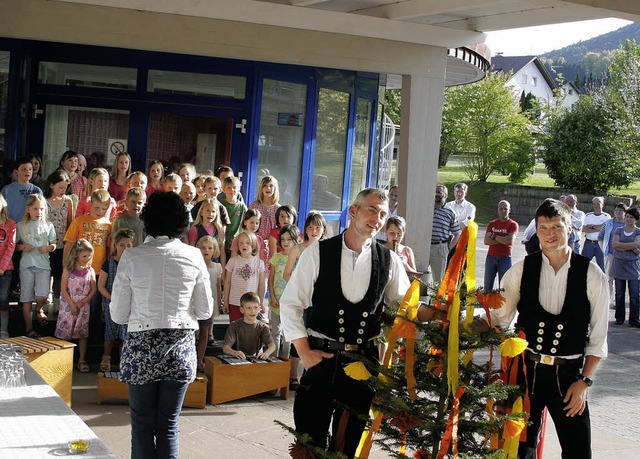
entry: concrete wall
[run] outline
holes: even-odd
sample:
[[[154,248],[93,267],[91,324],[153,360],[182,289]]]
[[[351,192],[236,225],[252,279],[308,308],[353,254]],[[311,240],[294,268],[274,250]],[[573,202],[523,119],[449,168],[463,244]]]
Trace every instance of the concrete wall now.
[[[511,209],[510,217],[522,225],[527,225],[534,216],[536,209],[544,199],[549,198],[558,199],[560,195],[575,194],[578,199],[578,208],[586,213],[593,211],[592,204],[592,200],[594,196],[600,196],[602,195],[584,194],[571,190],[565,190],[554,188],[544,188],[521,186],[508,186],[505,190],[504,199],[510,202],[512,211]],[[637,196],[622,196],[603,196],[605,199],[604,211],[612,215],[614,206],[619,202],[623,202],[628,205],[632,205],[637,201]]]

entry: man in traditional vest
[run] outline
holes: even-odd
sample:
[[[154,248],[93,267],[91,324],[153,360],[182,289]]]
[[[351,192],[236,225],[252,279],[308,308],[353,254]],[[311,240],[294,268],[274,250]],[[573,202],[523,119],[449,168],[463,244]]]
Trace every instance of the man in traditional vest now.
[[[547,407],[555,425],[562,452],[562,458],[591,459],[591,436],[587,394],[599,362],[607,355],[606,337],[608,324],[608,287],[606,277],[596,264],[572,251],[568,244],[568,238],[571,231],[571,212],[568,206],[554,199],[547,199],[538,208],[535,215],[537,233],[542,251],[533,253],[507,271],[503,279],[505,304],[491,313],[493,324],[504,328],[508,327],[518,311],[516,328],[525,332],[528,345],[524,355],[528,390],[531,404],[529,420],[533,423],[527,427],[526,443],[520,443],[519,458],[534,459],[543,408]],[[473,321],[477,329],[488,328],[484,317]]]
[[[280,300],[281,316],[285,337],[294,344],[305,368],[294,404],[294,419],[297,432],[309,434],[316,446],[327,448],[329,426],[333,420],[329,449],[342,452],[348,457],[353,457],[365,426],[374,393],[365,382],[349,378],[343,368],[353,362],[349,354],[359,354],[377,363],[376,339],[381,329],[383,305],[401,300],[409,287],[409,281],[399,257],[372,239],[382,228],[388,212],[388,199],[384,190],[370,188],[360,192],[349,209],[351,224],[343,234],[310,246],[304,251]],[[303,320],[304,309],[312,306],[307,325]]]

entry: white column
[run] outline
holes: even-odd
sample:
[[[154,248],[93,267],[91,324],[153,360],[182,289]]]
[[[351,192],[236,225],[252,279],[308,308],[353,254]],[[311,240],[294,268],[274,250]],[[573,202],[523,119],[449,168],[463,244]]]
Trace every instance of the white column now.
[[[398,159],[399,215],[405,216],[407,223],[406,243],[414,250],[418,270],[426,270],[428,265],[432,227],[435,186],[437,182],[438,160],[444,91],[445,56],[443,52],[442,58],[429,60],[429,70],[424,74],[402,76],[401,136]]]

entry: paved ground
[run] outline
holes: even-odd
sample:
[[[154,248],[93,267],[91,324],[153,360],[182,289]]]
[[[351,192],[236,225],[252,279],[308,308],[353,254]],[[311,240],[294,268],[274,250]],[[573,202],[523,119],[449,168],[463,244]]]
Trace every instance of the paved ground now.
[[[281,458],[288,457],[287,450],[291,437],[272,421],[279,420],[292,426],[292,399],[284,401],[268,396],[259,396],[202,410],[185,408],[180,418],[181,438],[181,458],[190,459],[226,457],[244,459]],[[636,400],[640,373],[640,329],[612,325],[609,336],[610,357],[601,364],[589,396],[591,409],[594,459],[638,459],[640,455],[640,405]],[[82,374],[76,373],[74,377],[73,408],[117,456],[129,458],[130,432],[128,406],[124,403],[95,404],[97,377],[96,373]],[[561,458],[553,427],[549,426],[544,459]],[[477,278],[481,284],[484,272],[483,265],[486,252],[483,245],[478,244],[479,251],[478,256]],[[525,254],[519,242],[513,259],[521,259]],[[374,459],[387,457],[383,452],[376,450],[369,456]],[[480,235],[484,236],[484,228],[480,229]]]

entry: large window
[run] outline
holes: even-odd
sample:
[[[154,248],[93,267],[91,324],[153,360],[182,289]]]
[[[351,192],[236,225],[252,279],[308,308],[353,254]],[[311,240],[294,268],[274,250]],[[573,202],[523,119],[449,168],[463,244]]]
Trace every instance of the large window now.
[[[321,88],[319,93],[314,170],[312,198],[312,209],[324,211],[340,211],[342,202],[348,127],[349,101],[350,97],[349,93],[329,89]]]
[[[367,171],[367,164],[369,153],[371,140],[370,136],[373,111],[373,102],[369,100],[358,98],[355,127],[355,138],[352,162],[351,175],[350,194],[349,198],[351,202],[359,192],[366,187]]]
[[[267,175],[273,175],[279,182],[281,204],[290,204],[298,207],[303,150],[307,91],[307,86],[301,84],[265,79],[263,83],[262,103],[258,147],[258,180]]]
[[[219,97],[238,99],[244,99],[246,88],[246,77],[235,76],[168,71],[154,70],[149,70],[148,75],[147,89],[149,92],[188,95]]]
[[[44,84],[60,85],[72,87],[99,88],[105,89],[136,90],[137,70],[133,68],[127,68],[106,66],[50,62],[43,62],[39,64],[38,82]]]

